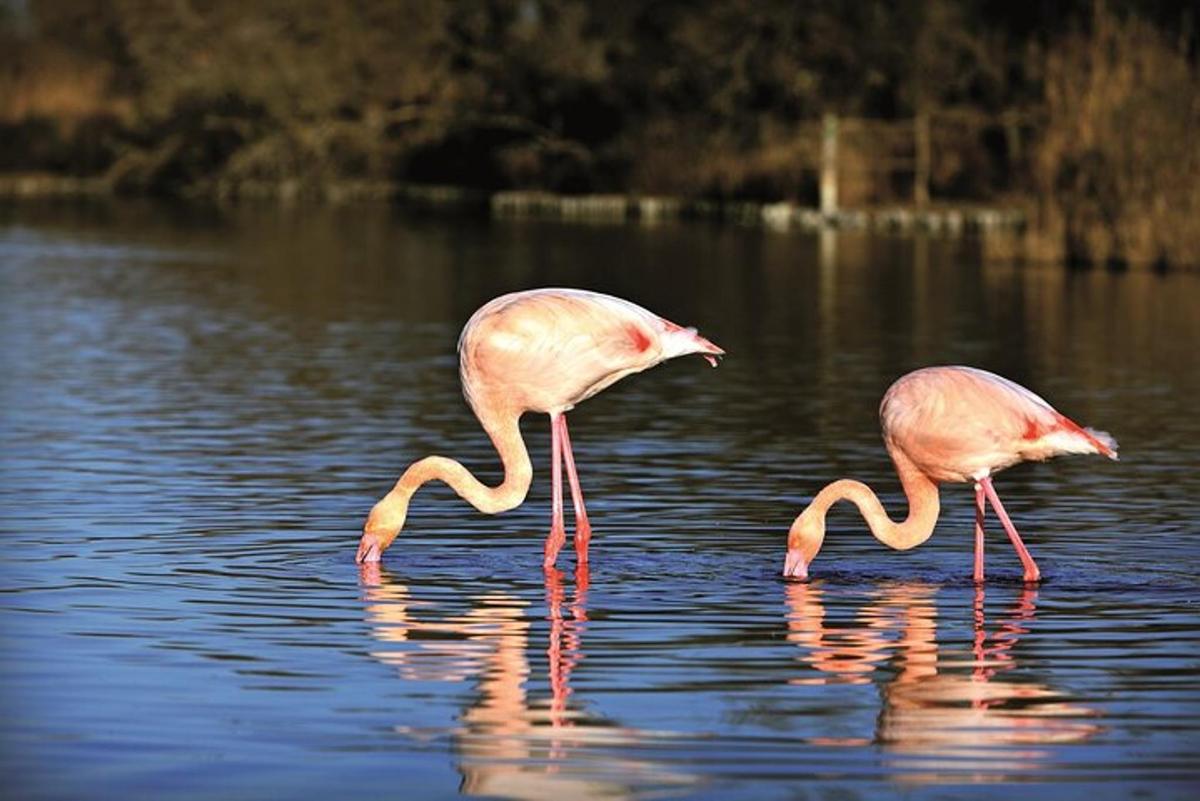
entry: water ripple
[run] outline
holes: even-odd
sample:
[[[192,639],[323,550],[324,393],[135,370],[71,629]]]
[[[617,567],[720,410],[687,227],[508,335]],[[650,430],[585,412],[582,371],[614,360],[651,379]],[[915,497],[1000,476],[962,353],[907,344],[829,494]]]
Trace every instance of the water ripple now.
[[[277,219],[256,211],[203,222],[117,209],[100,217],[0,219],[1,521],[8,546],[0,557],[1,684],[8,713],[0,762],[14,794],[33,799],[152,795],[205,798],[385,796],[794,798],[800,795],[948,798],[1026,793],[1071,797],[1188,797],[1197,774],[1200,633],[1193,600],[1200,571],[1200,483],[1194,465],[1198,283],[1195,278],[980,267],[965,244],[843,237],[837,270],[818,261],[816,242],[692,228],[625,231],[400,221],[381,209]],[[629,296],[708,332],[731,353],[717,372],[683,360],[617,384],[572,413],[572,436],[595,530],[590,570],[578,570],[570,547],[550,573],[540,567],[549,514],[547,420],[523,421],[536,477],[526,504],[498,518],[477,514],[443,486],[423,489],[382,567],[358,568],[352,558],[364,513],[411,459],[435,452],[457,457],[492,484],[501,478],[496,454],[461,399],[452,347],[460,324],[480,300],[513,288],[547,283],[584,285]],[[1000,530],[990,529],[986,588],[971,582],[972,499],[969,487],[947,487],[936,535],[914,552],[892,552],[872,539],[851,507],[837,507],[810,583],[780,578],[789,522],[826,481],[849,475],[871,483],[896,515],[904,501],[877,432],[877,399],[894,375],[916,365],[962,359],[1014,376],[1123,442],[1120,465],[1082,458],[1014,468],[996,483],[1046,576],[1031,589]]]

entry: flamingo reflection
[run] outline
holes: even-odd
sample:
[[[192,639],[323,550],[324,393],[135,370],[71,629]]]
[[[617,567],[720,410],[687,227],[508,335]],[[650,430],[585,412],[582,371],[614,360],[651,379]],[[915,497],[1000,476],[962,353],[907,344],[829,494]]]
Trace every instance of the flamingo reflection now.
[[[920,783],[946,780],[997,781],[1019,772],[1035,770],[1052,757],[1044,746],[1084,741],[1100,731],[1094,710],[1073,703],[1045,684],[1017,678],[1014,645],[1027,633],[1036,613],[1037,589],[1026,587],[990,631],[985,617],[983,585],[976,585],[971,650],[940,647],[937,638],[936,588],[925,584],[897,584],[882,588],[861,608],[852,624],[834,625],[827,622],[822,587],[797,583],[787,585],[788,639],[803,649],[801,657],[815,672],[792,680],[796,684],[868,684],[876,670],[895,671],[881,686],[882,706],[873,738],[817,739],[822,745],[879,745],[892,756],[898,780]]]
[[[694,779],[658,764],[616,755],[647,740],[651,735],[612,723],[572,703],[571,673],[584,658],[581,638],[586,628],[589,573],[586,563],[576,570],[573,590],[568,598],[562,570],[545,570],[545,595],[549,633],[546,651],[549,699],[530,696],[533,619],[527,602],[497,590],[470,597],[471,610],[458,615],[439,615],[435,603],[415,599],[407,586],[394,580],[375,562],[359,567],[373,636],[388,647],[371,652],[374,658],[397,669],[401,679],[421,681],[475,681],[477,692],[450,734],[462,778],[460,793],[517,799],[634,798],[644,791],[693,785]],[[399,732],[421,737],[422,732],[398,726]]]

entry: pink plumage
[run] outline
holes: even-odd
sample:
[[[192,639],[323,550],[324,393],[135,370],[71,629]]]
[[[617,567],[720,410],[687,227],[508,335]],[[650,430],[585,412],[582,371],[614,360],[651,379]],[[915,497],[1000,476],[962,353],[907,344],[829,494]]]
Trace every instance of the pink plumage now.
[[[984,370],[959,365],[918,369],[898,379],[885,394],[879,410],[884,439],[890,449],[899,448],[931,479],[954,482],[974,481],[1022,461],[1038,461],[1069,453],[1095,453],[1116,459],[1116,442],[1106,433],[1083,428],[1055,410],[1047,401],[1019,384]]]
[[[938,484],[944,482],[976,482],[976,527],[975,580],[983,581],[983,542],[984,498],[991,502],[1023,563],[1026,581],[1036,581],[1041,574],[1008,517],[992,485],[992,474],[1021,461],[1042,460],[1064,454],[1098,454],[1116,460],[1118,443],[1107,433],[1083,427],[1061,414],[1040,396],[1008,379],[980,369],[960,366],[944,366],[919,369],[898,379],[887,391],[879,407],[883,438],[909,500],[909,516],[899,524],[889,518],[874,493],[863,483],[845,479],[826,486],[792,525],[784,574],[804,578],[823,541],[827,508],[843,499],[857,504],[874,535],[890,547],[907,550],[924,542],[932,533],[939,511]]]
[[[573,289],[541,289],[504,295],[489,302],[472,315],[459,338],[460,372],[464,393],[478,415],[480,408],[506,407],[552,414],[565,412],[625,376],[647,369],[669,358],[690,353],[701,353],[711,360],[724,352],[697,334],[694,329],[684,329],[631,302],[605,294]]]
[[[552,438],[552,526],[545,545],[544,566],[552,566],[565,540],[562,497],[562,469],[565,465],[574,505],[576,553],[581,564],[586,562],[590,530],[564,416],[572,407],[626,376],[680,355],[700,354],[714,366],[724,351],[689,328],[678,326],[633,303],[612,296],[576,289],[538,289],[504,295],[485,304],[470,318],[459,337],[460,377],[465,397],[497,449],[506,470],[502,484],[486,488],[458,462],[441,456],[426,457],[410,466],[389,493],[375,505],[365,523],[356,558],[360,562],[377,560],[403,527],[411,497],[424,482],[441,479],[480,511],[495,514],[523,503],[532,479],[532,468],[517,421],[528,410],[550,415]]]

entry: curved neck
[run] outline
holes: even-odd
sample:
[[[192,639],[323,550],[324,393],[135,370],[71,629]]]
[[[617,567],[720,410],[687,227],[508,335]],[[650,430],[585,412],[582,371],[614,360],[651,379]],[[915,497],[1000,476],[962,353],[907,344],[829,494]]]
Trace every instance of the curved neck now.
[[[524,501],[532,480],[532,465],[519,428],[519,413],[507,412],[491,415],[482,410],[475,411],[498,452],[504,467],[504,481],[495,488],[485,486],[456,460],[440,456],[430,456],[411,464],[401,476],[391,491],[374,506],[363,530],[384,535],[388,543],[398,535],[404,524],[410,499],[423,484],[433,480],[441,480],[482,513],[494,514],[514,508]]]
[[[908,515],[901,523],[893,522],[875,493],[865,484],[859,481],[842,479],[827,485],[793,523],[788,540],[789,550],[799,549],[806,567],[820,550],[825,532],[825,520],[829,507],[844,499],[855,504],[867,523],[873,535],[881,542],[894,549],[907,550],[922,544],[931,536],[940,511],[938,485],[922,472],[900,450],[890,452],[908,501]]]

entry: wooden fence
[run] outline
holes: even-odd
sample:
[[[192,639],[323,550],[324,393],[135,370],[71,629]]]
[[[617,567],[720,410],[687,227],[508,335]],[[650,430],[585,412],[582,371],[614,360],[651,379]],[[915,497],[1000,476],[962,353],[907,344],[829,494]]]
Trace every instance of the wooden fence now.
[[[839,190],[848,167],[841,155],[845,150],[843,143],[848,136],[869,141],[871,146],[856,148],[857,155],[866,159],[865,169],[911,175],[911,202],[919,211],[927,208],[935,197],[931,189],[932,170],[940,148],[951,150],[946,144],[938,145],[950,138],[947,133],[952,128],[960,141],[965,133],[976,138],[987,128],[1001,133],[1006,164],[1021,164],[1026,150],[1024,144],[1041,118],[1036,112],[1013,111],[991,114],[970,110],[940,110],[932,113],[921,113],[909,119],[889,120],[824,115],[819,124],[820,147],[799,150],[819,153],[818,161],[810,166],[819,173],[819,208],[822,214],[833,215],[840,211]]]

